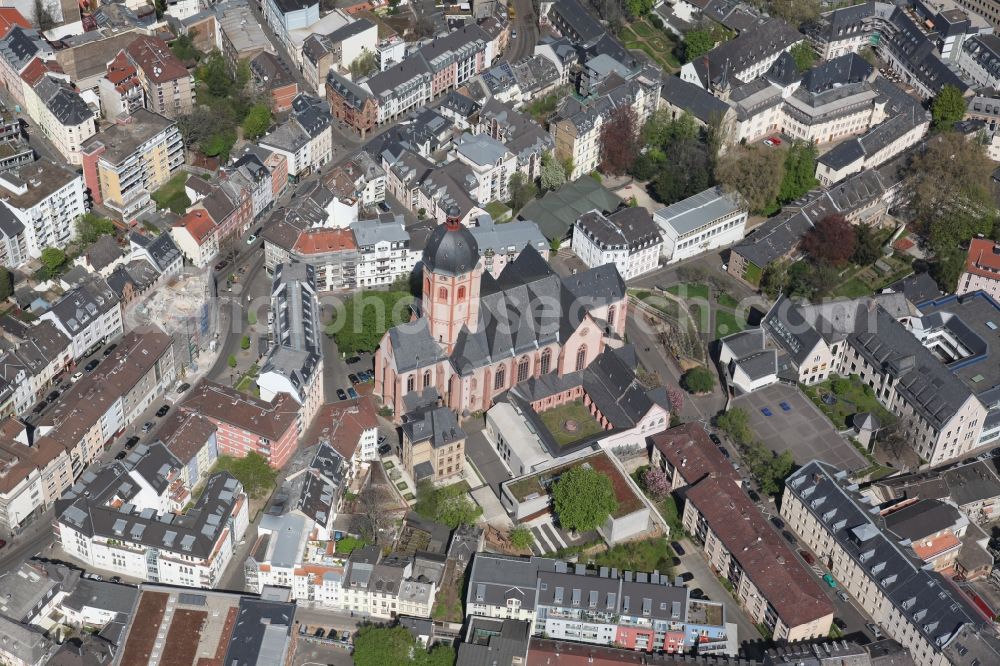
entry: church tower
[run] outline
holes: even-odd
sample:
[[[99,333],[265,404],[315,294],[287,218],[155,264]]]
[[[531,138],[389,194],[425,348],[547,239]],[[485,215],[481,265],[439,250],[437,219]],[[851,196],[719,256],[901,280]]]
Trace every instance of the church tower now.
[[[454,205],[448,212],[446,222],[434,229],[429,238],[423,254],[422,314],[428,321],[430,332],[434,339],[445,345],[450,354],[463,325],[475,332],[478,324],[480,282],[482,270],[478,246],[472,234],[460,221],[460,211]]]

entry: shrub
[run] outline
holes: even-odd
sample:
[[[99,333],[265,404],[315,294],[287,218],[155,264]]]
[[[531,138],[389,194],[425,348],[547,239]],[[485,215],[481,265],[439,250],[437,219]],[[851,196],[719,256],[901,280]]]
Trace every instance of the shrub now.
[[[711,372],[704,367],[698,366],[687,371],[681,378],[681,384],[689,393],[701,393],[710,392],[714,385],[714,381]]]

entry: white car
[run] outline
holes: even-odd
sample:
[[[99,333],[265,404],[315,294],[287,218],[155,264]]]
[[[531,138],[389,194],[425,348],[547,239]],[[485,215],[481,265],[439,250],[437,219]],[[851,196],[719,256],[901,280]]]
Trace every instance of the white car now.
[[[511,38],[513,39],[517,39],[517,30],[515,29],[513,29],[511,34]]]
[[[78,371],[78,372],[73,373],[70,378],[70,381],[75,383],[77,381],[83,377],[83,373]]]
[[[246,243],[249,245],[253,244],[256,240],[257,239],[257,235],[255,234],[251,234],[247,239]]]

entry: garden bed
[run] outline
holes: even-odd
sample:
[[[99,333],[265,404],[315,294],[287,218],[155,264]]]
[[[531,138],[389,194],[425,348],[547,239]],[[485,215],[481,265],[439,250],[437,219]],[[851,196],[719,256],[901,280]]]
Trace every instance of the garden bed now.
[[[895,422],[895,417],[879,403],[871,387],[863,384],[855,374],[847,378],[836,376],[815,385],[802,387],[804,392],[833,423],[835,427],[841,430],[852,427],[851,418],[856,413],[870,412],[876,415],[883,427]],[[824,400],[823,396],[833,396],[837,400],[830,405],[828,400]]]

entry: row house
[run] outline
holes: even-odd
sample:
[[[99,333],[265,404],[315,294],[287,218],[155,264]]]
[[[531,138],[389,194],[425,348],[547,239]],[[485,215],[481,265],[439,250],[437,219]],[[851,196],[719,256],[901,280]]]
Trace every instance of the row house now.
[[[206,210],[200,208],[189,211],[176,223],[172,225],[170,233],[176,245],[191,264],[199,268],[207,266],[219,252],[219,238],[215,224]]]
[[[60,154],[70,164],[78,166],[81,162],[80,150],[83,143],[96,133],[96,118],[94,113],[82,98],[77,90],[69,85],[60,77],[45,72],[32,86],[26,83],[24,96],[26,112],[32,119],[45,137],[49,139]]]
[[[47,439],[32,443],[26,427],[15,419],[7,417],[0,425],[0,531],[14,535],[56,501],[63,490],[71,485],[74,478],[69,454],[66,448],[54,440]]]
[[[682,654],[687,653],[731,655],[736,649],[734,637],[727,634],[724,608],[720,603],[692,597],[686,587],[657,572],[637,572],[605,567],[590,571],[586,566],[543,557],[516,557],[479,552],[472,559],[465,608],[469,619],[490,618],[526,622],[530,634],[595,645],[616,644],[636,652]]]
[[[31,326],[9,316],[0,319],[0,336],[8,346],[0,356],[0,418],[22,414],[46,394],[67,369],[71,367],[73,359],[69,338],[50,321],[41,321]]]
[[[474,127],[475,133],[484,134],[502,143],[516,158],[518,171],[524,174],[531,181],[537,180],[541,174],[542,156],[547,152],[552,153],[555,148],[554,138],[529,116],[514,109],[509,105],[492,98],[484,103],[478,114],[478,123]]]
[[[0,174],[0,194],[2,201],[0,208],[0,236],[7,256],[4,265],[13,268],[41,255],[46,247],[65,248],[76,236],[76,219],[88,209],[83,177],[65,166],[56,164],[46,159],[41,159]]]
[[[248,499],[239,481],[227,473],[218,473],[209,478],[202,492],[187,512],[174,497],[176,466],[162,445],[139,445],[125,461],[110,463],[86,476],[65,495],[57,513],[55,526],[58,543],[70,557],[86,565],[141,580],[188,587],[210,589],[218,586],[249,524]]]
[[[145,92],[138,74],[138,70],[129,61],[124,52],[120,52],[107,66],[107,74],[98,81],[98,90],[105,119],[113,120],[121,116],[129,116],[139,109],[145,107]]]
[[[44,412],[37,425],[36,435],[51,438],[70,449],[75,475],[99,456],[105,444],[122,434],[127,426],[174,384],[177,374],[173,345],[170,337],[157,328],[141,331],[131,331],[120,340],[113,353],[94,370],[75,382],[48,411]]]
[[[300,406],[290,394],[280,393],[270,402],[213,382],[203,381],[192,389],[180,406],[182,411],[196,413],[214,423],[217,428],[217,446],[220,454],[243,457],[252,452],[261,454],[275,470],[283,467],[294,452],[301,432],[298,427]]]
[[[25,106],[24,86],[20,75],[35,59],[48,60],[52,58],[54,53],[52,48],[35,29],[14,25],[0,40],[0,79],[9,94],[17,104]]]
[[[103,278],[92,276],[65,294],[46,312],[41,317],[41,321],[50,321],[65,335],[71,340],[72,355],[75,360],[84,357],[94,348],[124,333],[122,311],[119,299]]]

